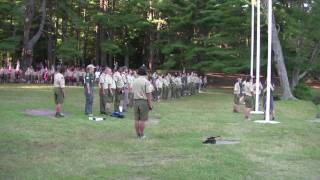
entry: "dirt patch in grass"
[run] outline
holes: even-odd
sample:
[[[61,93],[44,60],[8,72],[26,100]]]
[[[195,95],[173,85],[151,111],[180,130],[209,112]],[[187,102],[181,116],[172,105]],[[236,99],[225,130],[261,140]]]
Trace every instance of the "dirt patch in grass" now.
[[[316,118],[318,119],[310,120],[309,121],[309,122],[316,123],[320,123],[320,119]]]
[[[149,121],[148,119],[147,124],[152,125],[158,125],[160,123],[160,119],[162,118],[155,116],[151,117],[149,117]]]
[[[55,111],[50,109],[25,109],[24,112],[24,114],[34,116],[38,116],[53,117],[55,116]],[[64,113],[64,115],[68,116],[71,114],[69,113]]]
[[[220,145],[224,145],[239,144],[240,142],[241,141],[233,140],[219,140],[215,142],[217,143],[215,144]]]

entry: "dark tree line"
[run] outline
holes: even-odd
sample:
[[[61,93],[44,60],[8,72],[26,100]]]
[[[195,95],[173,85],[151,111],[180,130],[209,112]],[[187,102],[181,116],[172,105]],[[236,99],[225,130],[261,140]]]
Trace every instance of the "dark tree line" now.
[[[215,71],[232,73],[237,72],[248,72],[250,65],[250,26],[251,6],[248,1],[235,0],[79,0],[0,0],[0,59],[3,66],[10,62],[15,63],[19,58],[23,68],[40,62],[50,65],[62,63],[82,65],[90,63],[113,66],[114,62],[135,68],[142,64],[146,64],[150,69],[192,69],[204,72]],[[274,0],[273,50],[275,65],[274,75],[279,76],[284,90],[284,97],[293,98],[291,91],[300,81],[309,76],[318,76],[319,71],[320,35],[319,37],[320,2],[313,0]],[[262,35],[262,70],[266,63],[266,16],[263,16]],[[262,0],[263,12],[266,12],[266,0]]]

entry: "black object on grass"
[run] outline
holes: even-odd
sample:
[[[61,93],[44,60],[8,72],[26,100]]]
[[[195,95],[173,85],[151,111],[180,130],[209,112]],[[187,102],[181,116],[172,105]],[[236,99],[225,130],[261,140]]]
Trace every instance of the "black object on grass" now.
[[[210,137],[209,137],[204,141],[201,143],[206,144],[216,144],[217,138],[220,138],[220,136],[212,136]]]

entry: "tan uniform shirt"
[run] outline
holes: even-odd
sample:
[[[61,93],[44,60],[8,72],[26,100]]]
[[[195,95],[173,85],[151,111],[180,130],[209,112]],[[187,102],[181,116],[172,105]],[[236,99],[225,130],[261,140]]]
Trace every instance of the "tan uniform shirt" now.
[[[99,88],[108,89],[106,88],[105,87],[105,83],[104,85],[105,81],[105,78],[106,74],[104,73],[102,73],[99,78]]]
[[[169,86],[169,82],[166,78],[162,78],[163,85],[164,87],[168,87]]]
[[[113,79],[110,75],[106,74],[104,80],[103,87],[104,89],[108,89],[109,87],[110,84],[111,89],[114,83]]]
[[[248,82],[246,82],[244,90],[245,95],[250,96],[252,96],[253,88],[253,87],[252,83]]]
[[[135,78],[131,75],[127,75],[127,81],[129,89],[132,89],[132,84]]]
[[[119,72],[115,72],[113,76],[114,82],[115,80],[116,88],[124,88],[124,84],[125,85],[122,77],[120,73]]]
[[[56,73],[54,77],[54,87],[63,88],[65,88],[65,81],[64,76],[60,73]]]
[[[261,91],[263,90],[263,86],[260,81],[259,89],[258,90],[258,94],[261,94]],[[253,93],[256,93],[256,83],[254,83],[253,86]]]
[[[177,77],[176,76],[175,81],[176,86],[180,86],[178,87],[182,86],[182,84],[181,77]]]
[[[234,86],[234,94],[239,95],[240,93],[240,85],[238,81]]]
[[[133,89],[134,99],[143,99],[147,100],[147,94],[152,92],[152,87],[151,83],[147,80],[145,76],[140,76],[134,80],[133,85]]]
[[[111,88],[114,89],[116,89],[116,84],[113,77],[112,78],[112,84]]]
[[[156,85],[157,89],[161,89],[163,87],[163,83],[162,78],[158,78],[156,81]]]

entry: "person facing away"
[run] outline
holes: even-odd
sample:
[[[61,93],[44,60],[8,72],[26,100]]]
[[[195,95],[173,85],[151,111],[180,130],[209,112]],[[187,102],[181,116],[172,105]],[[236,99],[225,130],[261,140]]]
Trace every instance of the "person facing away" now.
[[[84,78],[84,88],[86,101],[85,106],[85,114],[89,116],[93,116],[92,107],[93,107],[94,89],[94,85],[95,77],[94,73],[95,65],[94,67],[91,63],[90,65],[88,65],[86,69],[87,71]]]
[[[56,106],[56,112],[55,117],[60,118],[65,116],[61,113],[61,112],[63,101],[64,103],[65,93],[65,79],[63,75],[64,71],[64,67],[59,67],[57,68],[57,72],[54,76],[54,84],[53,82],[54,88],[54,98]]]
[[[138,69],[138,77],[133,81],[132,90],[133,88],[134,100],[134,113],[135,127],[136,133],[138,138],[145,138],[144,130],[145,128],[145,121],[147,121],[149,112],[153,108],[152,103],[152,86],[150,82],[147,78],[147,70],[145,66],[143,66]]]

